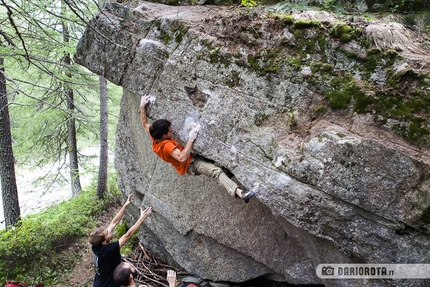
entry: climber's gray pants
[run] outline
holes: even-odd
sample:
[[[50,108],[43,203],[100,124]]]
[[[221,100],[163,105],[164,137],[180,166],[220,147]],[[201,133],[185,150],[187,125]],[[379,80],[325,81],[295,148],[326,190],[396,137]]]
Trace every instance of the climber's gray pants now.
[[[193,175],[197,175],[201,174],[218,180],[218,181],[227,191],[231,196],[235,196],[236,189],[239,186],[233,181],[223,172],[221,168],[212,163],[207,161],[201,156],[195,155],[192,160],[188,168],[187,173]]]

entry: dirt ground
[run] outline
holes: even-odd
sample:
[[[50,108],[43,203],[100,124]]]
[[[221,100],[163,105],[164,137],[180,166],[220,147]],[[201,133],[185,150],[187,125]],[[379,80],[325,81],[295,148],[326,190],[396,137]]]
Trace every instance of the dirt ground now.
[[[52,286],[58,287],[63,286],[73,286],[86,287],[93,286],[94,271],[93,268],[93,255],[90,247],[86,240],[87,239],[82,239],[83,243],[79,243],[80,248],[80,252],[82,256],[76,263],[74,267],[71,272],[66,275],[65,281],[60,283]]]

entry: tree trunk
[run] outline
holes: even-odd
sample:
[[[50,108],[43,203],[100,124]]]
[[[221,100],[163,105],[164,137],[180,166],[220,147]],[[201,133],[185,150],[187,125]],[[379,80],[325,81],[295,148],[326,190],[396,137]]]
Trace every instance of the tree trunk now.
[[[81,189],[79,169],[78,159],[77,144],[76,131],[74,113],[74,93],[70,88],[66,88],[66,94],[67,108],[69,112],[69,119],[67,120],[68,138],[68,147],[69,163],[72,193],[72,197],[76,197],[81,193]],[[66,63],[68,57],[70,62],[70,56],[66,56]]]
[[[75,119],[74,93],[72,89],[66,84],[65,89],[66,103],[67,101],[68,117],[67,123],[68,133],[68,150],[70,170],[72,197],[76,197],[81,193],[81,189],[79,169],[78,159],[77,144],[76,134]],[[63,36],[64,42],[68,43],[70,41],[70,37],[68,28],[67,23],[62,22],[63,32]],[[70,54],[66,54],[64,60],[66,68],[71,65],[71,59]],[[67,71],[67,76],[72,79],[72,75]]]
[[[8,107],[8,101],[6,87],[6,80],[4,72],[4,68],[0,68],[0,174],[2,193],[2,197],[6,229],[7,227],[17,224],[20,218],[20,210],[18,198],[18,194],[15,174],[14,159],[12,145],[12,139],[10,127],[10,121]],[[0,67],[3,67],[4,59],[0,57]]]
[[[107,181],[108,161],[108,102],[107,104],[108,98],[107,81],[104,77],[100,76],[99,78],[100,84],[100,157],[98,179],[97,190],[97,194],[98,198],[102,198],[106,190]]]

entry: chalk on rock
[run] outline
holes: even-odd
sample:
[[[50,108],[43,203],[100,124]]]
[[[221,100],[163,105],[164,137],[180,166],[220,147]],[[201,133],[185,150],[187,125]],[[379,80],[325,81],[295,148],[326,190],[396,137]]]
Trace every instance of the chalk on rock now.
[[[201,127],[201,125],[194,122],[191,122],[188,126],[189,131],[190,131],[195,128],[200,131]]]

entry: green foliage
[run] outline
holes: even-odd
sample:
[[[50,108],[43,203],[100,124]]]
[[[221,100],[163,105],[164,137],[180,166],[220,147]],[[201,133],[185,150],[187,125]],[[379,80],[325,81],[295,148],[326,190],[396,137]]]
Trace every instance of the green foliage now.
[[[369,21],[371,22],[375,21],[375,19],[374,15],[366,13],[362,15],[364,16],[363,17],[367,20],[365,21]]]
[[[324,4],[323,8],[324,6],[324,9],[331,10],[335,5],[337,1],[338,0],[325,0]]]
[[[241,5],[245,7],[253,7],[257,5],[257,2],[253,0],[241,0]]]
[[[132,253],[135,246],[135,244],[138,240],[138,234],[136,233],[131,237],[121,249],[121,253],[124,255],[128,255]],[[116,233],[116,237],[119,238],[125,234],[128,230],[128,228],[127,224],[125,220],[123,220],[120,224],[119,223],[115,229]]]
[[[75,239],[87,235],[89,230],[93,228],[97,217],[104,211],[109,204],[116,201],[119,196],[117,188],[102,200],[98,200],[94,191],[85,191],[77,197],[69,201],[62,202],[58,206],[49,208],[42,212],[26,217],[22,219],[19,226],[8,230],[0,230],[0,280],[4,283],[6,279],[13,280],[20,280],[30,283],[42,281],[46,284],[55,281],[56,277],[65,272],[70,266],[69,261],[74,259],[70,258],[65,261],[60,260],[61,251],[70,246]]]
[[[78,141],[84,139],[86,144],[93,145],[97,138],[99,126],[99,114],[97,109],[99,101],[99,89],[98,76],[90,74],[87,70],[77,65],[64,65],[64,58],[66,54],[72,55],[76,52],[77,41],[82,34],[85,23],[71,11],[65,3],[52,6],[42,1],[19,1],[21,5],[12,16],[22,36],[22,41],[17,38],[15,29],[6,20],[2,24],[2,32],[15,40],[16,47],[3,47],[8,50],[5,59],[5,70],[8,77],[7,88],[10,93],[11,103],[9,110],[12,124],[11,131],[14,142],[14,155],[20,164],[27,163],[33,166],[40,166],[54,161],[63,159],[69,147],[67,140],[67,123],[72,116],[76,123],[76,130]],[[95,2],[76,2],[74,8],[88,17],[97,9]],[[118,112],[120,93],[110,92],[116,88],[110,85],[109,97],[110,96],[109,108],[112,116]],[[73,90],[75,108],[73,112],[67,108],[65,98],[65,90]],[[63,24],[67,27],[70,36],[66,42],[62,32]],[[117,120],[114,116],[109,118],[110,123]],[[113,143],[113,133],[112,131],[110,139]]]
[[[425,32],[429,33],[430,31],[430,11],[422,11],[424,12],[416,13],[409,13],[402,19],[404,19],[404,23],[408,26],[412,26],[420,32]]]

